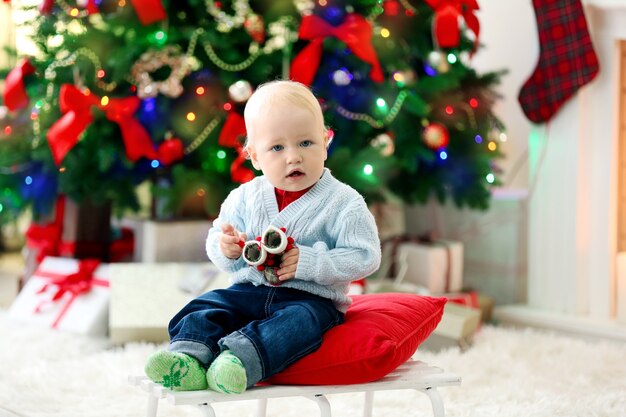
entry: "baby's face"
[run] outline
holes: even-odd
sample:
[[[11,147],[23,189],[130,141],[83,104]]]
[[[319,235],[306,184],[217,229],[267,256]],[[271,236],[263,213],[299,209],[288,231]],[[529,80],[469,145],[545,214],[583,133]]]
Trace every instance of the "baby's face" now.
[[[257,119],[252,127],[253,137],[248,148],[251,160],[255,168],[261,170],[266,177],[274,187],[287,191],[299,191],[314,185],[322,175],[327,154],[325,137],[312,113],[306,109],[287,104],[274,105],[265,117]]]

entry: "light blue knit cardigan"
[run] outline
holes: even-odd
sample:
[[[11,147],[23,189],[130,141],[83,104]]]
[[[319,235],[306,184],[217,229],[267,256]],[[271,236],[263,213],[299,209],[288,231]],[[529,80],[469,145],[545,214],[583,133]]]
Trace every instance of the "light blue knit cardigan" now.
[[[284,227],[288,236],[292,236],[299,249],[299,258],[295,279],[284,282],[281,286],[299,289],[331,299],[340,311],[345,312],[351,301],[347,294],[350,281],[368,276],[378,269],[381,257],[381,247],[374,218],[368,209],[362,196],[352,188],[334,178],[326,168],[321,179],[306,193],[279,212],[274,189],[264,176],[258,177],[232,191],[222,205],[219,216],[213,223],[206,241],[206,248],[209,258],[217,267],[230,274],[232,284],[250,282],[256,285],[269,285],[261,272],[247,264],[241,257],[234,260],[225,257],[219,249],[219,239],[222,223],[231,223],[238,231],[245,232],[249,241],[259,236],[270,226]]]

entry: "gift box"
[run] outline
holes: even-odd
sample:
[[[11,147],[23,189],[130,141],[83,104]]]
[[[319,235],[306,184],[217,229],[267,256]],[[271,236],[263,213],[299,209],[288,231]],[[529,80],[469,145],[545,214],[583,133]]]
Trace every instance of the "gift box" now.
[[[481,315],[481,322],[487,322],[491,321],[493,309],[495,303],[493,298],[472,290],[468,290],[463,292],[442,294],[449,300],[447,301],[468,307],[480,309]]]
[[[136,218],[125,218],[120,221],[121,226],[132,229],[134,236],[134,252],[133,261],[138,262],[150,263],[159,262],[185,263],[192,262],[206,262],[208,259],[206,254],[205,243],[208,232],[213,223],[208,220],[182,220],[158,221]]]
[[[480,318],[481,314],[480,310],[476,308],[463,306],[455,303],[447,303],[444,309],[444,313],[441,321],[434,332],[437,334],[459,340],[470,340],[480,325]]]
[[[412,242],[398,243],[394,258],[396,267],[396,284],[414,284],[423,288],[429,293],[435,295],[460,291],[463,285],[463,245],[460,241],[436,240],[428,243]]]
[[[67,258],[45,257],[12,304],[9,310],[9,316],[16,320],[45,327],[97,337],[106,336],[108,327],[109,285],[109,274],[108,265],[102,264],[95,260],[79,260]]]
[[[19,252],[13,252],[0,255],[0,309],[8,309],[13,302],[19,292],[20,284],[24,271],[24,260]]]
[[[206,291],[213,289],[227,287],[229,283],[227,274],[220,272],[212,263],[118,263],[110,265],[111,281],[111,298],[109,316],[109,338],[115,343],[124,343],[133,341],[162,342],[169,340],[167,326],[173,316],[192,299]]]
[[[23,283],[25,284],[35,272],[40,263],[43,258],[40,258],[37,250],[25,245],[21,251],[24,262],[24,270]],[[52,255],[46,255],[49,256],[54,256]]]
[[[478,293],[478,304],[481,311],[481,318],[482,322],[486,322],[487,323],[492,321],[493,311],[495,303],[495,300],[491,297],[481,293]]]
[[[447,298],[449,302],[455,303],[461,305],[468,307],[475,308],[479,308],[479,294],[475,291],[462,291],[464,292],[448,293],[442,295]]]
[[[465,306],[452,302],[448,302],[444,309],[444,313],[440,322],[433,332],[419,347],[435,351],[450,347],[458,347],[462,349],[467,349],[471,345],[474,335],[480,326],[481,318],[481,313],[480,309]]]

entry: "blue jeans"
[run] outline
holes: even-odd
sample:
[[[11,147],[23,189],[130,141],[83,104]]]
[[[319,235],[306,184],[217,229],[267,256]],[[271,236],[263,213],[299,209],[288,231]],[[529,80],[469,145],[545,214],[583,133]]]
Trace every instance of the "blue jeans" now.
[[[241,360],[245,368],[249,387],[281,371],[299,359],[320,347],[323,333],[343,321],[344,315],[336,309],[331,300],[296,289],[248,284],[237,284],[228,288],[210,291],[198,297],[185,306],[169,323],[170,346],[168,350],[185,353],[198,359],[203,366],[208,367],[221,351],[229,349]]]

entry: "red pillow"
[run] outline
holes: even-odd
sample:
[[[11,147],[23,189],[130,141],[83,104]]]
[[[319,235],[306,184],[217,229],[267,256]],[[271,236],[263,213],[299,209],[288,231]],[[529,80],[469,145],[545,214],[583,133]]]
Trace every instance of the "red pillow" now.
[[[348,310],[343,324],[335,327],[325,333],[321,347],[316,351],[304,357],[283,371],[268,379],[267,382],[276,384],[315,385],[351,384],[370,382],[381,378],[409,359],[420,345],[433,331],[441,319],[446,299],[402,293],[379,293],[353,296],[353,303]]]

